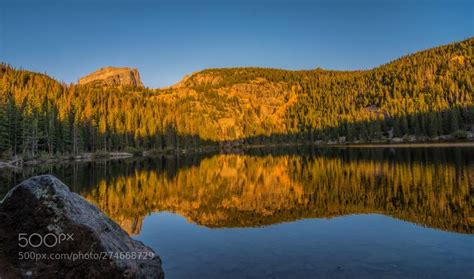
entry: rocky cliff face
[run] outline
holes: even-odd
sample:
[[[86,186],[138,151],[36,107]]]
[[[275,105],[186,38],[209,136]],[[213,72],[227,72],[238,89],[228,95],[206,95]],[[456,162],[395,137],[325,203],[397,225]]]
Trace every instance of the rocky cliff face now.
[[[140,242],[130,238],[126,232],[97,208],[78,195],[69,191],[69,188],[56,178],[48,175],[42,175],[26,180],[9,191],[0,205],[0,278],[159,278],[164,278],[160,257],[151,249]]]
[[[138,70],[136,68],[120,67],[104,67],[86,76],[79,79],[78,84],[81,85],[104,86],[109,87],[122,86],[126,86],[143,87]]]

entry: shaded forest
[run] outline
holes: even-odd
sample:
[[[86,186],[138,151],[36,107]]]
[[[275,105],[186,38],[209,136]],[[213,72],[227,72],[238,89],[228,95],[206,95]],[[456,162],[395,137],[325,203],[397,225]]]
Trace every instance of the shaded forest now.
[[[13,68],[5,64],[0,64],[0,152],[6,157],[19,154],[27,157],[88,152],[154,149],[158,151],[184,149],[223,144],[258,144],[292,142],[387,142],[396,138],[403,141],[420,140],[465,139],[474,133],[473,83],[474,67],[473,49],[474,37],[463,41],[411,54],[371,70],[361,71],[332,71],[319,69],[300,71],[258,68],[207,69],[190,75],[174,86],[163,89],[151,89],[139,87],[99,87],[61,83],[43,74]]]

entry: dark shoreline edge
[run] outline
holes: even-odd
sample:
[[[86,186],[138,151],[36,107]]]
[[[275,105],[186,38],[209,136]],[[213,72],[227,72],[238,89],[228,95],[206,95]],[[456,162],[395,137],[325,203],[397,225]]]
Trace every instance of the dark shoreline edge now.
[[[21,157],[10,162],[0,161],[0,169],[4,168],[21,169],[26,166],[33,166],[43,164],[53,164],[65,162],[86,162],[104,160],[108,161],[136,157],[165,157],[184,156],[188,154],[202,154],[220,152],[228,152],[264,148],[303,146],[312,146],[318,148],[411,148],[462,147],[474,147],[474,138],[461,141],[421,141],[399,142],[373,142],[369,143],[365,142],[357,143],[350,142],[344,143],[308,143],[302,142],[288,143],[239,145],[219,146],[206,146],[201,148],[169,150],[151,154],[146,150],[140,155],[124,152],[104,152],[97,156],[93,153],[84,153],[74,156],[63,155],[50,157],[44,160],[39,159],[23,160]]]

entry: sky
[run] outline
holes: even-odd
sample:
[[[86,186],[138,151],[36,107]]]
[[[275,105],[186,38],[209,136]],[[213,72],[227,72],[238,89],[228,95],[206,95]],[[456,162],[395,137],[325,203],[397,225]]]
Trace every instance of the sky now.
[[[143,82],[148,87],[154,88],[172,85],[188,74],[207,68],[253,66],[292,69],[309,69],[318,68],[342,70],[369,69],[416,51],[465,39],[474,36],[474,1],[452,0],[417,1],[403,0],[321,0],[309,1],[271,0],[172,1],[148,1],[68,0],[62,1],[0,0],[0,60],[15,67],[45,73],[65,83],[76,82],[78,78],[105,66],[126,66],[138,68]]]

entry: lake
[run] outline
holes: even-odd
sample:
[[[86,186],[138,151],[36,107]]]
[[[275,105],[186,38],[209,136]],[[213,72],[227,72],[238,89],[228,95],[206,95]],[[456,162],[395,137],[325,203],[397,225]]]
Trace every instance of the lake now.
[[[377,148],[328,148],[296,147],[258,149],[220,154],[207,154],[157,158],[134,158],[112,161],[80,162],[56,165],[30,167],[17,174],[1,169],[0,182],[0,197],[13,186],[32,175],[49,173],[58,177],[73,190],[98,206],[135,238],[153,248],[162,257],[166,278],[462,278],[474,278],[474,147]]]

